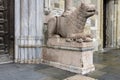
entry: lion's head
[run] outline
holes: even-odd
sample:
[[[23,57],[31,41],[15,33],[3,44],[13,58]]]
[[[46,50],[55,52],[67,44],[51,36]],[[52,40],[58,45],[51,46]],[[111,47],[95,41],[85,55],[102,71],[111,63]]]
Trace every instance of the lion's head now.
[[[92,16],[96,13],[96,9],[95,5],[89,4],[81,3],[80,8],[79,8],[82,15],[83,16],[87,18]]]

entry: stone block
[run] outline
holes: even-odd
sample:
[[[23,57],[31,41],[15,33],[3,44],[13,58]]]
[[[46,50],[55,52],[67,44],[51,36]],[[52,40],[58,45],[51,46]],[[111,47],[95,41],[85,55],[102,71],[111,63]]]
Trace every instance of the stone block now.
[[[73,42],[66,42],[62,39],[61,41],[57,42],[59,40],[52,39],[55,41],[49,42],[48,41],[48,46],[44,48],[43,49],[43,53],[42,60],[43,58],[43,63],[56,67],[61,69],[66,70],[73,72],[82,74],[86,74],[87,73],[95,70],[95,68],[93,64],[93,51],[92,42],[79,43]]]

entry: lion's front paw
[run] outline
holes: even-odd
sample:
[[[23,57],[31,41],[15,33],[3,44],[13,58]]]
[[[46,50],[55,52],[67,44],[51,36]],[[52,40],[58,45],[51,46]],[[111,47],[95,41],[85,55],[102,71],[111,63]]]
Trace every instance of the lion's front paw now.
[[[88,34],[87,36],[86,34],[86,37],[93,38],[93,35],[92,34]]]
[[[83,39],[82,38],[74,40],[79,43],[82,43],[83,41]]]
[[[93,39],[89,37],[85,37],[87,38],[84,38],[84,42],[92,42],[93,40]]]
[[[60,35],[55,35],[52,37],[56,38],[60,38]]]
[[[74,40],[70,38],[68,38],[67,37],[66,42],[73,42]]]

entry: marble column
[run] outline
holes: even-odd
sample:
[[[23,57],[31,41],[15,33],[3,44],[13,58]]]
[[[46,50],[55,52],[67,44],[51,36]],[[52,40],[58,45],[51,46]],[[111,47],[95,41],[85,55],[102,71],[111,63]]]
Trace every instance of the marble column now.
[[[43,35],[42,31],[43,29],[43,0],[15,0],[15,60],[16,62],[25,63],[39,63],[41,58],[41,50]]]

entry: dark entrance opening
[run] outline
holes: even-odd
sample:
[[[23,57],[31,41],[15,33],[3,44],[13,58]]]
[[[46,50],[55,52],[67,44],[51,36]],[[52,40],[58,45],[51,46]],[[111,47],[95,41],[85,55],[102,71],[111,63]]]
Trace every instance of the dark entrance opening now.
[[[14,0],[0,0],[0,62],[5,62],[10,59],[13,59],[14,49]]]
[[[106,5],[108,1],[109,0],[102,0],[104,1],[103,4],[103,48],[107,47],[106,46]]]
[[[116,46],[116,33],[115,35],[116,31],[116,21],[115,23],[116,15],[116,5],[115,7],[117,0],[102,0],[104,1],[103,8],[103,15],[104,13],[103,18],[103,47],[106,48],[115,48]]]

